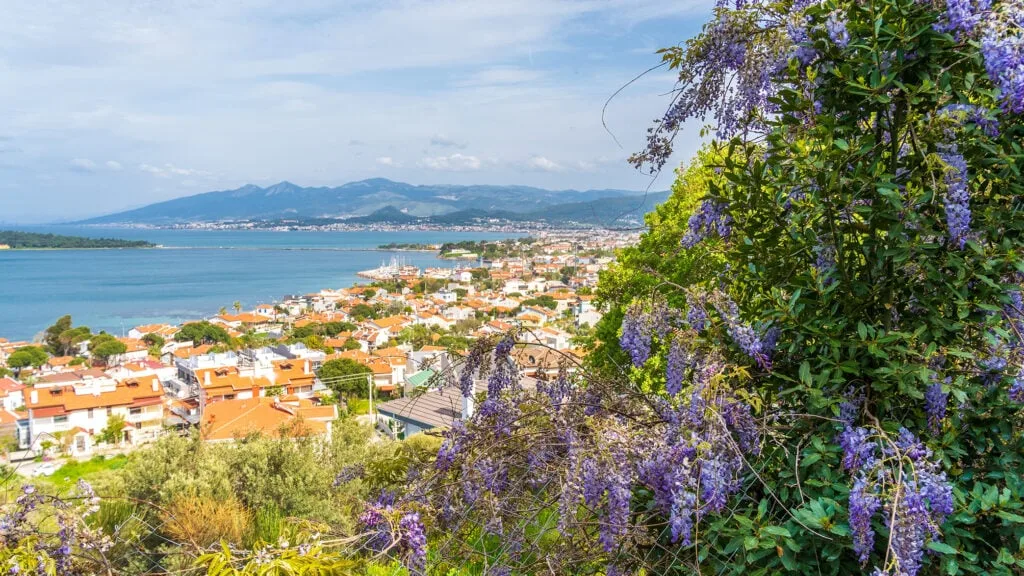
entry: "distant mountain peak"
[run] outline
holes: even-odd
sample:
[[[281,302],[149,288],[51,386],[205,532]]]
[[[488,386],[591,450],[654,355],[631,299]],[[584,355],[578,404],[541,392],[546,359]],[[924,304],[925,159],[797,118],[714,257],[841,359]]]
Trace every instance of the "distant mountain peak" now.
[[[303,188],[288,181],[282,181],[264,189],[268,196],[278,194],[292,193],[296,191],[303,190]]]
[[[381,178],[372,178],[335,187],[302,187],[286,180],[263,188],[251,183],[234,190],[217,191],[171,200],[81,222],[85,224],[139,224],[164,225],[203,222],[234,221],[271,221],[284,218],[361,217],[367,216],[409,219],[436,217],[454,213],[519,214],[540,214],[546,209],[573,203],[581,203],[632,198],[635,204],[641,204],[637,192],[614,190],[555,191],[524,186],[476,185],[414,185]]]

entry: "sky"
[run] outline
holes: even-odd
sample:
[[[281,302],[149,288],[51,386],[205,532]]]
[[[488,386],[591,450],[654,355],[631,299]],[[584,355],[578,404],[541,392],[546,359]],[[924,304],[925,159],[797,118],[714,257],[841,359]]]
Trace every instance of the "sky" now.
[[[415,184],[522,184],[554,189],[667,189],[673,176],[667,171],[654,180],[627,165],[625,158],[642,147],[645,130],[666,108],[675,77],[664,68],[647,73],[608,103],[602,127],[602,108],[610,96],[637,75],[661,62],[655,51],[693,37],[711,12],[711,0],[474,0],[470,1],[358,0],[10,0],[0,21],[0,223],[31,223],[75,220],[207,191],[231,189],[250,183],[265,186],[284,180],[307,186],[333,186],[360,179],[382,177]],[[679,138],[674,164],[688,159],[699,145],[698,126],[690,126]]]

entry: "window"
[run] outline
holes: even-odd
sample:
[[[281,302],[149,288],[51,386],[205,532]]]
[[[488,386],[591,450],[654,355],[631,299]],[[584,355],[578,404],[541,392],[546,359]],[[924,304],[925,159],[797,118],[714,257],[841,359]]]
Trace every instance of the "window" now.
[[[66,415],[60,415],[54,417],[54,424],[66,424],[68,419]]]
[[[107,407],[106,409],[106,413],[107,417],[110,417],[112,414],[112,407]]]
[[[129,414],[134,416],[142,414],[142,408],[138,408],[137,407],[133,408],[130,408],[129,413]]]
[[[91,419],[94,417],[94,410],[93,408],[89,408],[88,411],[88,418]]]

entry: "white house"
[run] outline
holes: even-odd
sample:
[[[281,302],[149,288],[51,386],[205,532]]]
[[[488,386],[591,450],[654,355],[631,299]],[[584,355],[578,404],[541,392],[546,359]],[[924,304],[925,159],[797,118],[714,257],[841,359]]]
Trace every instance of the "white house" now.
[[[0,408],[11,411],[24,406],[24,399],[23,392],[27,387],[22,383],[10,378],[0,378]]]
[[[121,416],[127,423],[118,442],[135,445],[157,439],[163,428],[163,388],[158,378],[153,377],[132,379],[121,382],[94,379],[88,382],[29,390],[25,406],[28,411],[29,431],[26,444],[32,449],[40,451],[47,442],[54,447],[61,446],[72,455],[88,454],[93,450],[98,436],[106,427],[111,416]]]
[[[528,284],[521,280],[508,280],[502,290],[504,294],[508,295],[516,293],[522,294],[526,294],[531,292]]]
[[[453,291],[446,288],[438,291],[433,295],[440,300],[445,303],[455,303],[458,299],[458,295]]]

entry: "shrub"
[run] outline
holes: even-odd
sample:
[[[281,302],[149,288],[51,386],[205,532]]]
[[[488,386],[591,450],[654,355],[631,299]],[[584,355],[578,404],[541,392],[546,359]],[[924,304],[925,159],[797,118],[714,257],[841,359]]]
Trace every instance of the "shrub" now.
[[[188,543],[200,548],[206,548],[223,543],[240,545],[249,528],[251,520],[248,510],[237,500],[231,499],[222,501],[192,496],[187,496],[173,500],[161,514],[162,531],[175,541]]]

